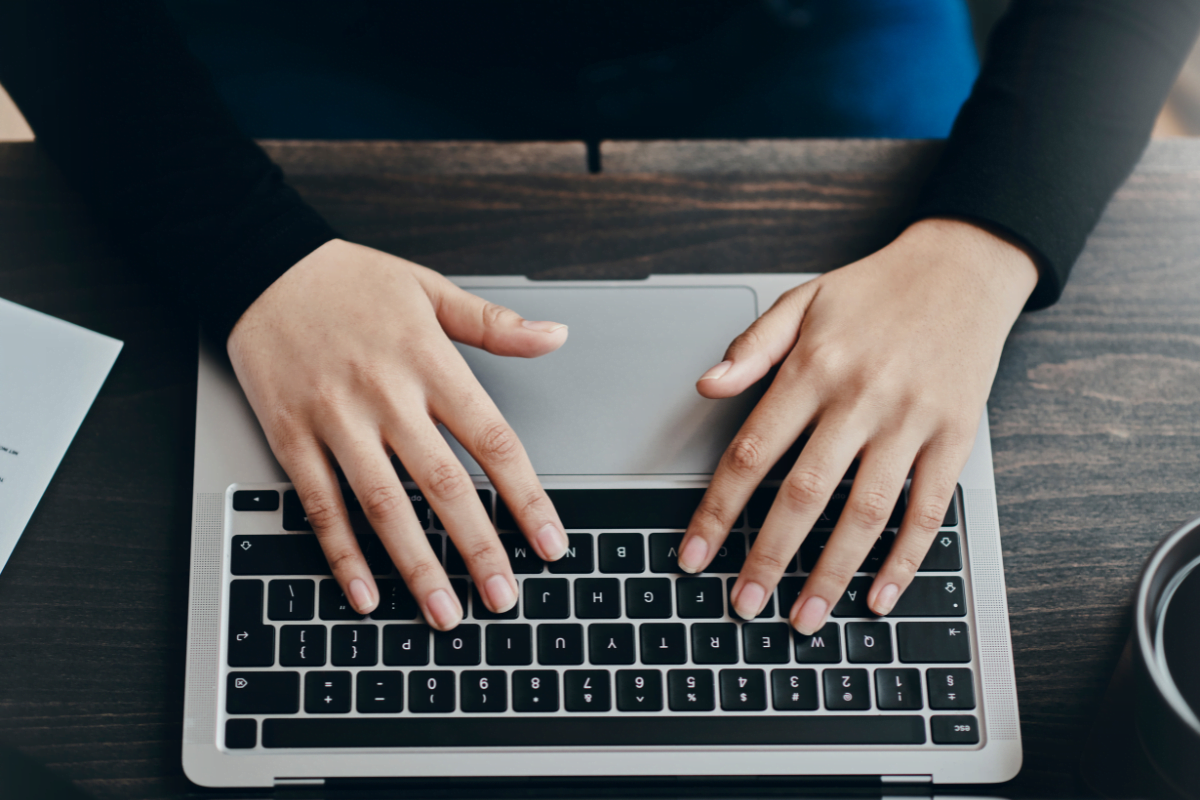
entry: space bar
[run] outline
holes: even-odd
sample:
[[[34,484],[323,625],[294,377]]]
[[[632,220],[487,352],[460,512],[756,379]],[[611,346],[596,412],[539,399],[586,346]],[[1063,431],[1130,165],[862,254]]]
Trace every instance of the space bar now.
[[[927,740],[922,716],[720,716],[706,717],[684,716],[664,717],[394,718],[307,718],[267,719],[263,721],[263,746],[270,748],[303,748],[528,747],[739,745],[805,745],[922,744]]]

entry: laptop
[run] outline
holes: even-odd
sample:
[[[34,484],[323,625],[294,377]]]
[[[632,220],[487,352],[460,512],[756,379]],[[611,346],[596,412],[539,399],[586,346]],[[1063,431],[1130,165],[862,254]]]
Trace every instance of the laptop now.
[[[888,618],[876,618],[865,606],[867,587],[893,540],[905,498],[821,632],[805,637],[789,627],[786,615],[830,532],[851,483],[844,480],[759,619],[739,620],[727,596],[779,482],[764,481],[708,571],[695,577],[680,573],[676,548],[721,454],[759,396],[705,400],[693,383],[781,293],[814,275],[652,276],[642,281],[534,282],[522,277],[459,277],[458,285],[533,319],[555,319],[570,324],[570,339],[558,352],[533,360],[505,359],[463,346],[464,357],[522,440],[569,533],[570,548],[564,560],[548,566],[534,556],[480,468],[451,438],[499,532],[521,587],[518,608],[498,616],[481,605],[461,559],[415,485],[406,485],[467,613],[460,627],[445,634],[428,629],[370,527],[360,517],[355,530],[381,589],[381,606],[366,618],[354,613],[334,582],[300,505],[224,358],[200,348],[183,765],[189,779],[205,787],[335,786],[432,778],[523,779],[697,778],[835,780],[868,787],[1002,782],[1018,773],[1022,751],[986,413],[940,533],[912,586]]]

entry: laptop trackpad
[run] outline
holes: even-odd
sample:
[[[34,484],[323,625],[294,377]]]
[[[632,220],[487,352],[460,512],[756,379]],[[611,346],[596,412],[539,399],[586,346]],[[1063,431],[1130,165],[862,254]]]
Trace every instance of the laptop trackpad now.
[[[697,377],[720,360],[730,341],[757,318],[757,297],[750,287],[579,287],[536,285],[527,287],[470,290],[485,298],[513,309],[526,318],[555,320],[570,325],[569,339],[560,350],[536,359],[502,358],[465,346],[459,347],[473,371],[522,440],[538,473],[545,475],[707,474],[713,472],[722,452],[760,395],[757,386],[744,396],[726,400],[705,400],[693,388]],[[471,474],[483,474],[479,466],[455,441],[450,442]]]

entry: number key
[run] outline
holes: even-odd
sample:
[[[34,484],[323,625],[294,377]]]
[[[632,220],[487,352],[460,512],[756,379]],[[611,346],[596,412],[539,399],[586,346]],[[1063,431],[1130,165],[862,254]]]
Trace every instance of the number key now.
[[[661,711],[663,707],[662,674],[657,670],[619,670],[616,677],[617,687],[617,707],[619,711]]]
[[[487,712],[502,712],[507,710],[507,675],[502,671],[492,671],[464,671],[461,675],[461,711],[476,713]]]
[[[606,670],[569,670],[564,673],[564,705],[568,712],[592,712],[609,711],[611,707],[611,698],[610,675]]]
[[[773,707],[777,710],[816,710],[819,704],[816,671],[812,669],[774,669],[772,673],[772,685]]]
[[[513,709],[519,712],[552,712],[559,710],[558,681],[558,673],[550,670],[519,670],[512,673],[513,693]]]
[[[704,669],[677,669],[668,671],[668,700],[670,709],[674,711],[711,711],[715,709],[714,678],[712,670]]]
[[[417,670],[409,673],[409,708],[412,713],[448,713],[453,711],[455,706],[455,673],[451,671],[437,671]]]

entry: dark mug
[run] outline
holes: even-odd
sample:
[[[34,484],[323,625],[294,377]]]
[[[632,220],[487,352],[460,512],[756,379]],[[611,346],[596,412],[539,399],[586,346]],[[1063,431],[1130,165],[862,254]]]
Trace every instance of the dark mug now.
[[[1200,517],[1179,528],[1157,547],[1142,572],[1135,601],[1132,654],[1136,684],[1136,728],[1144,750],[1159,775],[1182,795],[1200,798]]]

